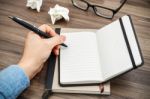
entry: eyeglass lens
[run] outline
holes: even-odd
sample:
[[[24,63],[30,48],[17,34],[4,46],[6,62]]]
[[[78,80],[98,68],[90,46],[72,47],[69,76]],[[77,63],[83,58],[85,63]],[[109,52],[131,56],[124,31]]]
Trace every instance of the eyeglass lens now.
[[[85,2],[81,0],[73,0],[73,2],[75,6],[84,10],[86,10],[88,6],[89,5]]]
[[[99,16],[100,16],[108,18],[112,18],[114,16],[114,12],[111,10],[104,7],[99,6],[95,5],[94,4],[94,8],[93,6],[95,13]],[[74,5],[75,6],[83,10],[87,10],[87,9],[89,6],[87,2],[83,0],[72,0]],[[87,1],[88,1],[89,0],[87,0]]]
[[[96,14],[104,17],[111,18],[112,18],[113,14],[114,13],[110,10],[100,7],[94,7],[95,9]]]

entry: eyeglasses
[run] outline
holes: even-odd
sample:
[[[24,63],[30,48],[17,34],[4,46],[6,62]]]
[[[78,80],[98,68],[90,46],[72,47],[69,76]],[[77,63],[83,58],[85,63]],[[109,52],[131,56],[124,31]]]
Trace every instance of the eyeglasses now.
[[[105,18],[112,19],[116,13],[120,10],[127,0],[121,0],[120,3],[121,3],[119,7],[116,9],[115,10],[110,8],[105,7],[97,5],[93,5],[88,2],[84,0],[72,0],[72,4],[76,7],[82,10],[87,11],[89,7],[92,7],[96,15],[100,16]]]

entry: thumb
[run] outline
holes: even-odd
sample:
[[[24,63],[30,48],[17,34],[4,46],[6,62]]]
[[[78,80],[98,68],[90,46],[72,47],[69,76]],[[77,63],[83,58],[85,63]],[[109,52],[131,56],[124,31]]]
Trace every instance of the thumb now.
[[[60,44],[64,42],[65,40],[65,38],[66,37],[57,35],[51,38],[47,39],[49,44],[51,47],[51,48],[55,47],[55,46]]]

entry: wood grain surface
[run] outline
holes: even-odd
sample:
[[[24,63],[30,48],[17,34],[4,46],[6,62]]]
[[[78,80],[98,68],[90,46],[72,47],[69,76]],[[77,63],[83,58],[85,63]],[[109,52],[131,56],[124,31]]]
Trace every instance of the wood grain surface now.
[[[85,95],[77,94],[54,94],[48,98],[53,99],[106,99],[104,98],[111,99],[150,99],[150,0],[128,0],[126,4],[123,7],[115,16],[112,20],[102,18],[95,15],[91,9],[85,12],[73,7],[70,0],[43,0],[43,3],[40,14],[35,11],[37,10],[32,10],[26,7],[26,0],[0,0],[0,70],[12,64],[17,64],[22,54],[24,46],[24,41],[26,37],[28,30],[22,27],[14,22],[7,17],[11,15],[17,16],[26,20],[38,26],[42,24],[51,24],[51,20],[49,15],[47,13],[50,7],[54,7],[55,4],[59,4],[66,7],[70,10],[70,22],[65,22],[62,20],[56,23],[56,25],[50,25],[53,27],[79,28],[84,28],[97,29],[102,27],[108,24],[122,16],[128,14],[132,16],[133,21],[137,34],[138,39],[141,47],[144,58],[145,64],[141,67],[115,79],[111,80],[111,91],[112,91],[110,96]],[[42,68],[44,69],[31,81],[30,87],[25,90],[17,99],[41,99],[44,89],[45,74],[46,68]],[[103,5],[112,7],[113,0],[106,0],[108,2]],[[100,1],[99,4],[104,4],[105,0],[91,0],[91,2]]]

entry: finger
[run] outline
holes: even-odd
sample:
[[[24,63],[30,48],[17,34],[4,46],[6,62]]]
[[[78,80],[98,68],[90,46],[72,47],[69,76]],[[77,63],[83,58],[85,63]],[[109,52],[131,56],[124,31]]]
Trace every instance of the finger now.
[[[58,46],[55,46],[55,50],[59,50],[60,49],[60,45],[56,45]]]
[[[55,53],[56,49],[56,46],[55,46],[52,51]]]
[[[46,39],[49,44],[50,46],[51,44],[51,48],[54,48],[55,46],[60,44],[64,42],[65,41],[65,37],[63,36],[55,35],[57,36],[51,37],[53,38],[45,39],[45,41]]]
[[[42,38],[40,36],[35,33],[31,31],[27,34],[27,38]]]
[[[53,49],[53,53],[54,51],[55,55],[59,55],[59,53],[60,45],[55,46]]]
[[[54,36],[58,34],[49,26],[45,24],[44,24],[40,26],[39,29],[47,33],[52,36]]]
[[[53,51],[55,55],[59,55],[59,50],[53,49]]]

